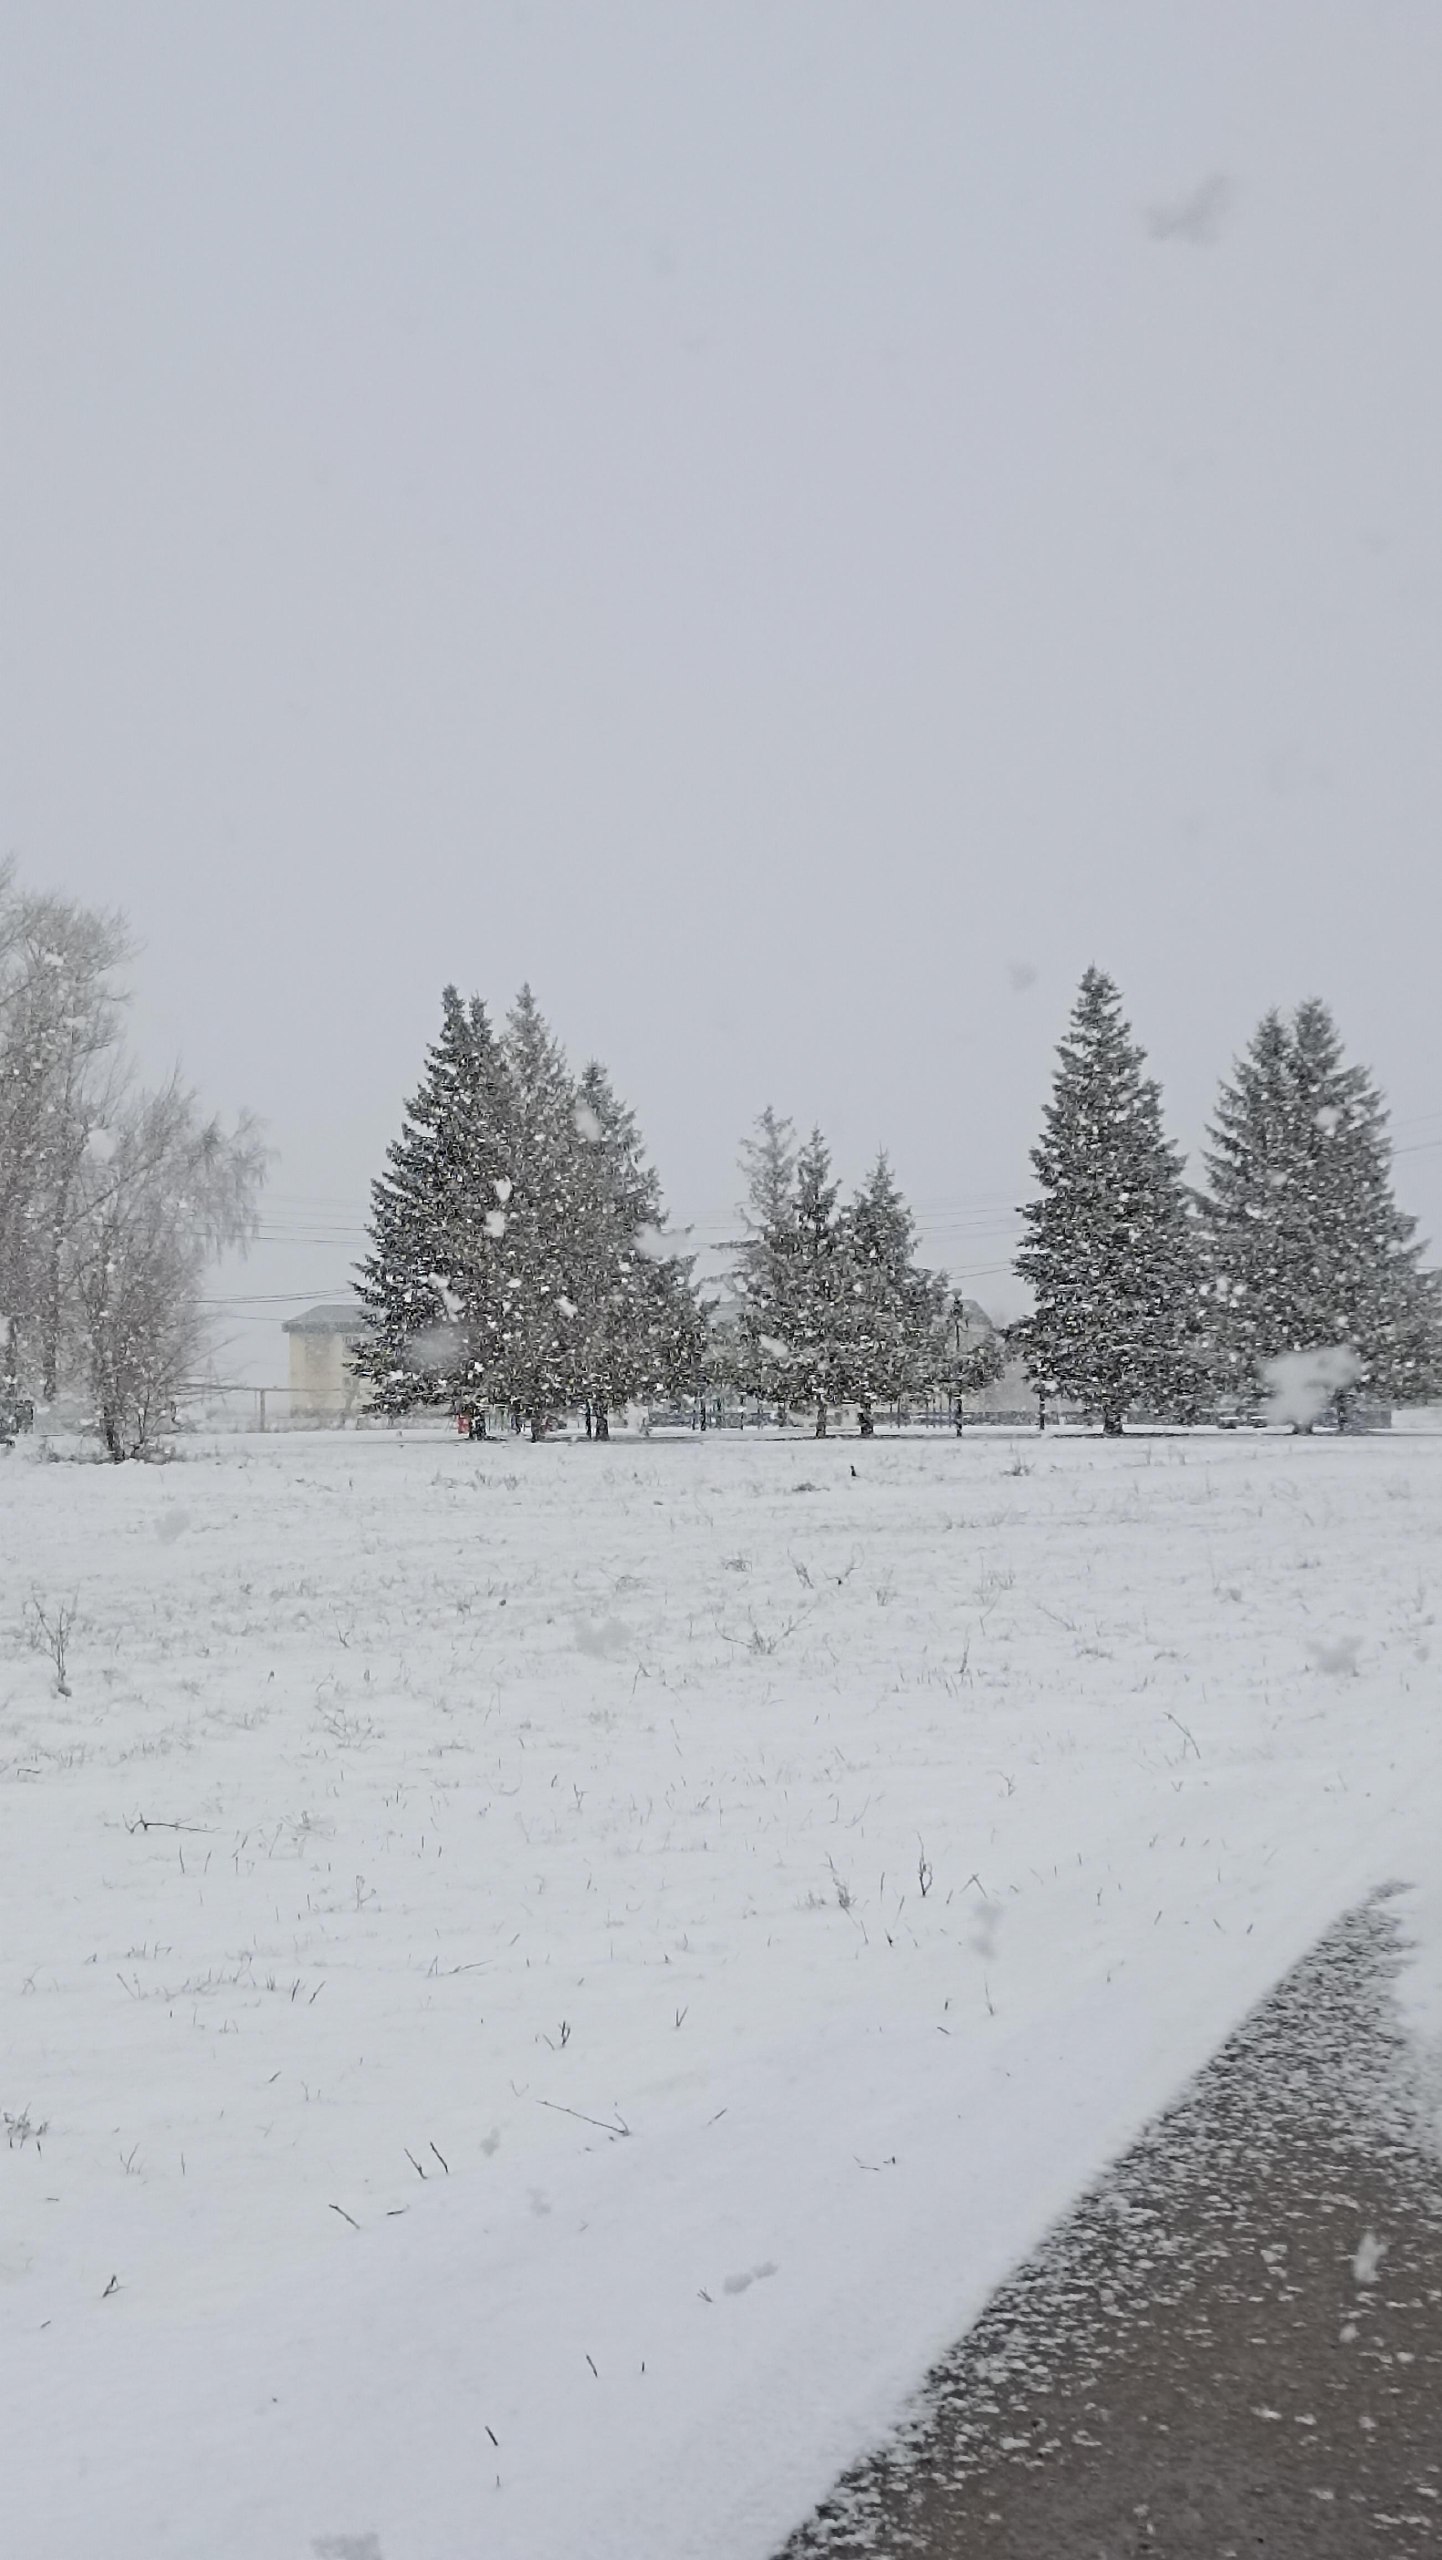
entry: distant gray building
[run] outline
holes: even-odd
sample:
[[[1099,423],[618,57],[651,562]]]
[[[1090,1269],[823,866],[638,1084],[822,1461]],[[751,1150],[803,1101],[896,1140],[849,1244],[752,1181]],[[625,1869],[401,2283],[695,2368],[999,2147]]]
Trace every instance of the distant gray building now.
[[[293,1419],[342,1421],[371,1404],[370,1383],[357,1374],[350,1355],[365,1331],[364,1313],[354,1300],[348,1302],[320,1304],[285,1322],[282,1328],[289,1341],[290,1412]]]
[[[976,1421],[1036,1421],[1036,1398],[1019,1355],[1009,1354],[998,1376],[984,1387],[968,1391],[962,1398],[963,1415]],[[965,1354],[984,1342],[999,1340],[1000,1329],[976,1300],[957,1298],[953,1320],[956,1327],[958,1354]]]

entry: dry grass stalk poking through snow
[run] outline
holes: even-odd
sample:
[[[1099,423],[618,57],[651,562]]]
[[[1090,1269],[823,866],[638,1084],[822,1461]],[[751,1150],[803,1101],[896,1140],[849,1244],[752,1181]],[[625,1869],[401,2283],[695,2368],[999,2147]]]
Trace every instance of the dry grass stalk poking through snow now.
[[[53,1666],[56,1696],[68,1699],[71,1695],[67,1674],[71,1639],[77,1615],[76,1598],[46,1602],[33,1593],[26,1609],[30,1638],[34,1650],[47,1654]]]

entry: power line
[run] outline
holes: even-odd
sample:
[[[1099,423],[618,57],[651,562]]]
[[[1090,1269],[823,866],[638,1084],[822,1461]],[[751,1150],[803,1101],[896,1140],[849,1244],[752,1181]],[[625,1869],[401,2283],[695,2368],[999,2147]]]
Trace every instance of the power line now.
[[[201,1297],[195,1302],[204,1307],[229,1310],[252,1307],[289,1306],[301,1301],[329,1299],[344,1300],[350,1288],[350,1282],[343,1282],[330,1287],[314,1284],[310,1288],[273,1292],[244,1293],[231,1296],[216,1295]]]

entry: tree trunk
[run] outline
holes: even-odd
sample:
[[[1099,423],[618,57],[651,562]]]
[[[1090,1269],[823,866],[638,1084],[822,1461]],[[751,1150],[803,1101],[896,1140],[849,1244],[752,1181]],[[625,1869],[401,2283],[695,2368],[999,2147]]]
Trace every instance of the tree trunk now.
[[[59,1392],[61,1321],[61,1276],[58,1237],[51,1250],[46,1282],[46,1306],[44,1323],[41,1392],[45,1404],[53,1404]]]
[[[1102,1422],[1102,1432],[1105,1437],[1123,1437],[1123,1411],[1113,1407],[1107,1407],[1103,1409]]]
[[[1037,1395],[1038,1417],[1038,1428],[1040,1432],[1044,1432],[1047,1426],[1046,1405],[1047,1401],[1045,1390],[1041,1388]]]
[[[510,1409],[510,1420],[512,1433],[519,1436],[523,1427],[523,1416],[521,1404],[513,1399]]]
[[[828,1420],[827,1407],[824,1400],[818,1400],[816,1412],[815,1437],[820,1438],[827,1436]]]
[[[543,1434],[543,1416],[541,1411],[538,1407],[532,1409],[530,1415],[530,1437],[533,1443],[541,1441]]]
[[[873,1406],[867,1401],[862,1403],[859,1409],[859,1432],[861,1437],[869,1439],[874,1436],[875,1429]]]
[[[598,1404],[595,1408],[594,1427],[594,1437],[599,1440],[609,1440],[609,1410],[605,1404]]]
[[[593,1438],[593,1414],[591,1401],[586,1399],[583,1406],[584,1424],[584,1434],[587,1439]]]

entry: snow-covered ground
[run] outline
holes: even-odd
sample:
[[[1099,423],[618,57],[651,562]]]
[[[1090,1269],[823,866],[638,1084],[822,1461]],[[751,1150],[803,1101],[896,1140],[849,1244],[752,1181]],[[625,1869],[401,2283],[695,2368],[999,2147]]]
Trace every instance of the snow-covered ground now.
[[[1434,1869],[1442,1772],[1434,1619],[1442,1549],[1442,1439],[1002,1439],[697,1441],[530,1447],[372,1434],[194,1444],[168,1469],[0,1462],[3,1579],[0,2302],[5,2508],[31,2560],[763,2560],[1040,2231],[1330,1917],[1374,1882]],[[75,1597],[64,1695],[26,1631]]]

